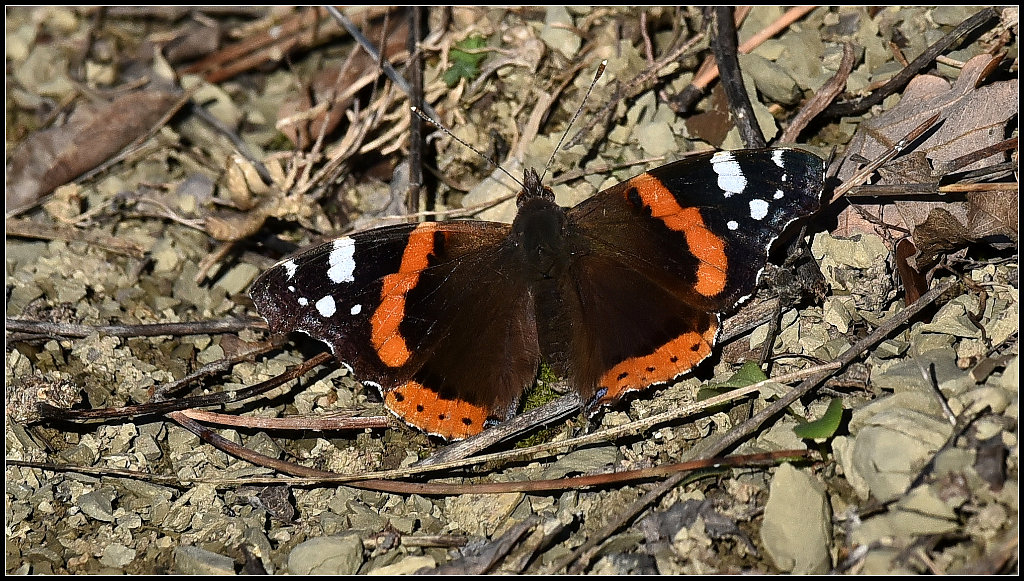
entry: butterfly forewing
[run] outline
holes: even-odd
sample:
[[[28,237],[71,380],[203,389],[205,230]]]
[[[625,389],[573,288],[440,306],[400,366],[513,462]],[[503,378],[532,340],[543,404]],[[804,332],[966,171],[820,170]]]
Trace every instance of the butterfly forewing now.
[[[772,148],[698,154],[657,168],[614,186],[579,204],[569,212],[570,218],[597,253],[616,256],[623,263],[635,266],[638,273],[677,289],[683,298],[699,309],[722,312],[737,304],[753,292],[773,241],[795,220],[817,210],[824,180],[824,163],[818,156],[795,149]]]

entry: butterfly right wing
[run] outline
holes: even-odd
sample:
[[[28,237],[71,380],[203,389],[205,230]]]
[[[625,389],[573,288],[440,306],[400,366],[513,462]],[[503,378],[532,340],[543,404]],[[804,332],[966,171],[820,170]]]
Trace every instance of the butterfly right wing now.
[[[815,155],[787,147],[698,154],[652,170],[601,192],[571,209],[568,215],[576,231],[572,273],[563,283],[562,297],[578,297],[566,305],[590,323],[574,331],[570,342],[576,387],[585,398],[596,394],[602,403],[612,401],[625,392],[668,381],[694,367],[711,353],[718,331],[720,314],[731,310],[753,293],[773,242],[791,222],[818,209],[824,178],[824,162]]]

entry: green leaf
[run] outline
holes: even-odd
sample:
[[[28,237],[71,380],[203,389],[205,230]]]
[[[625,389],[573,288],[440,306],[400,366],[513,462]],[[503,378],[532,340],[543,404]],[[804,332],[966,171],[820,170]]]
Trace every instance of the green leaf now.
[[[733,374],[727,381],[719,385],[725,387],[736,388],[745,387],[768,379],[762,370],[759,364],[753,361],[746,361],[740,369]]]
[[[455,44],[455,48],[449,52],[450,67],[442,74],[442,79],[449,88],[454,87],[462,79],[472,79],[479,75],[479,64],[487,54],[480,52],[465,52],[485,48],[486,40],[483,36],[473,35]]]
[[[807,439],[825,439],[833,436],[838,428],[842,419],[843,411],[842,399],[833,397],[825,413],[817,420],[811,421],[794,427],[794,431],[800,438]]]
[[[726,393],[735,389],[754,384],[767,379],[760,367],[756,362],[748,361],[726,381],[715,384],[710,384],[698,390],[696,397],[696,401],[702,401]],[[717,408],[711,411],[717,411]]]

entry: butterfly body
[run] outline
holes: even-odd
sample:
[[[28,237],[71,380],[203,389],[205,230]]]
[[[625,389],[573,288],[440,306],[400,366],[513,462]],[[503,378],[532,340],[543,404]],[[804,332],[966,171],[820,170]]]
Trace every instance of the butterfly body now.
[[[274,332],[302,331],[329,344],[335,356],[355,370],[356,378],[380,387],[387,408],[413,426],[448,439],[464,438],[514,414],[522,393],[533,384],[540,362],[545,361],[589,403],[611,403],[627,392],[666,382],[690,370],[712,352],[721,315],[752,294],[771,245],[789,223],[816,210],[823,183],[823,161],[811,154],[788,148],[698,154],[636,176],[570,208],[561,208],[533,170],[527,171],[513,224],[476,221],[427,222],[378,228],[329,242],[281,261],[253,283],[251,298]]]

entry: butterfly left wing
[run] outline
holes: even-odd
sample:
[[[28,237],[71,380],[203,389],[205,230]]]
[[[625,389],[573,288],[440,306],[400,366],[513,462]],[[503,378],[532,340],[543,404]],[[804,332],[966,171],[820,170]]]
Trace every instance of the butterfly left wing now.
[[[406,422],[429,433],[448,438],[461,438],[482,431],[487,420],[504,420],[514,412],[521,392],[534,381],[540,357],[531,295],[525,285],[508,275],[506,238],[509,225],[488,222],[441,222],[384,227],[341,238],[282,261],[255,281],[249,294],[274,333],[301,331],[328,344],[337,358],[352,368],[357,379],[379,386],[387,407]]]
[[[572,371],[582,396],[597,395],[601,402],[613,401],[625,392],[669,380],[691,369],[709,354],[717,336],[720,313],[731,309],[753,294],[772,242],[796,219],[817,210],[823,185],[824,165],[819,157],[794,149],[780,148],[699,154],[649,171],[600,193],[569,210],[569,222],[576,228],[573,271],[562,283],[567,306],[592,323],[572,332],[569,361],[580,367]]]

